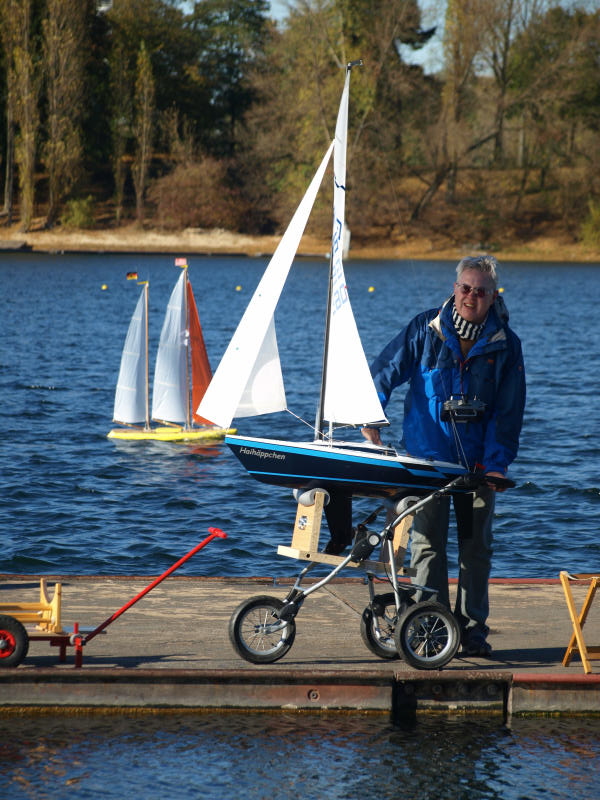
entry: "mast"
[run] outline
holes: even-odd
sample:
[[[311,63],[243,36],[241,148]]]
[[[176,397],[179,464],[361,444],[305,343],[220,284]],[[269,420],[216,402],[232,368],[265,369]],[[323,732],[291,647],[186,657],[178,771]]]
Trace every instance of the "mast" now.
[[[188,293],[188,265],[186,259],[177,259],[176,263],[183,268],[185,276],[184,281],[183,301],[184,305],[185,333],[185,343],[186,355],[185,359],[186,375],[185,385],[187,394],[186,401],[186,415],[185,430],[191,429],[192,411],[192,380],[191,357],[191,344],[190,323]]]
[[[190,323],[189,313],[188,290],[188,268],[186,262],[185,271],[185,287],[184,298],[185,308],[186,330],[186,387],[187,393],[186,416],[186,430],[191,429],[192,411],[192,381],[191,358],[191,346]]]
[[[333,287],[333,272],[335,252],[336,228],[339,233],[339,247],[343,249],[343,240],[345,224],[345,213],[340,220],[336,219],[336,205],[334,201],[333,207],[333,222],[332,245],[330,251],[328,289],[325,326],[321,384],[315,426],[315,440],[324,440],[326,436],[324,430],[324,407],[326,388],[326,379],[329,343],[329,337],[332,301]],[[362,58],[346,64],[346,77],[347,87],[344,88],[344,92],[349,91],[350,74],[353,67],[363,65]],[[334,146],[334,200],[336,188],[341,189],[345,194],[345,175],[343,185],[337,184],[336,167],[336,155]],[[347,129],[347,106],[345,124]]]
[[[150,415],[149,392],[149,311],[149,281],[144,281],[144,297],[145,319],[145,328],[144,332],[145,342],[145,425],[144,430],[150,430]]]
[[[325,434],[323,429],[324,425],[324,403],[326,387],[326,375],[329,341],[329,337],[331,306],[333,278],[333,248],[331,248],[329,263],[328,288],[326,310],[326,315],[324,341],[324,346],[322,360],[321,384],[315,426],[315,440],[325,440]]]

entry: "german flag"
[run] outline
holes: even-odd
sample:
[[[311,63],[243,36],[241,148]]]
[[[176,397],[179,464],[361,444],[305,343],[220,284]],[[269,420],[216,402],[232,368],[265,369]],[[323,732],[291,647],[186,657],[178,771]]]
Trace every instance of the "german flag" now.
[[[138,278],[138,273],[136,272],[128,272],[126,276],[126,279],[129,280],[137,280]]]

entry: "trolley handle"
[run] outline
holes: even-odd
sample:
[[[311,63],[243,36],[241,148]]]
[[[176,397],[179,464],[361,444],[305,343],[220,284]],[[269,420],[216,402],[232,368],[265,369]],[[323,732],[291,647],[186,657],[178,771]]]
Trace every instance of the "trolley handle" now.
[[[516,486],[515,482],[510,479],[503,477],[490,475],[482,471],[476,471],[460,476],[441,491],[456,489],[471,491],[476,489],[486,484],[490,485],[501,491],[511,488]]]
[[[390,537],[394,528],[407,516],[411,515],[426,505],[432,500],[454,492],[463,493],[472,492],[486,484],[493,484],[500,491],[515,487],[515,482],[507,478],[491,476],[481,471],[471,472],[458,476],[444,486],[435,490],[425,497],[411,504],[397,515],[384,529],[384,536]]]

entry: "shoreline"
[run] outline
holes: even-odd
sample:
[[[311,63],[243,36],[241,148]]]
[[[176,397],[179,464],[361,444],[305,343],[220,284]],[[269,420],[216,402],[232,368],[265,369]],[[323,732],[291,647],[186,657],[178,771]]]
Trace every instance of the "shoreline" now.
[[[144,230],[132,225],[116,229],[70,230],[59,228],[51,230],[34,230],[23,234],[16,226],[0,232],[0,252],[77,253],[169,253],[184,255],[270,257],[280,241],[281,236],[252,236],[220,230],[189,229],[174,233],[165,233],[154,230]],[[377,245],[352,244],[346,260],[360,259],[377,260],[442,260],[457,261],[466,255],[486,252],[480,244],[456,245],[423,237],[400,242],[383,242]],[[490,251],[501,261],[600,263],[600,250],[557,237],[543,236],[526,243],[516,242]],[[298,249],[298,256],[327,258],[330,241],[305,234]]]

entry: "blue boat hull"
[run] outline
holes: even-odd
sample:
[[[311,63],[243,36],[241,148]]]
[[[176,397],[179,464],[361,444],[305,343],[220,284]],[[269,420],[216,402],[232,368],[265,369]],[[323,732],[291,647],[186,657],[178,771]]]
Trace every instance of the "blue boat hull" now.
[[[264,483],[298,489],[318,487],[351,495],[370,497],[397,497],[404,494],[424,495],[447,484],[453,479],[468,472],[462,465],[439,461],[418,459],[398,454],[392,449],[375,447],[369,444],[345,443],[295,442],[236,436],[226,436],[225,442],[253,478]]]

